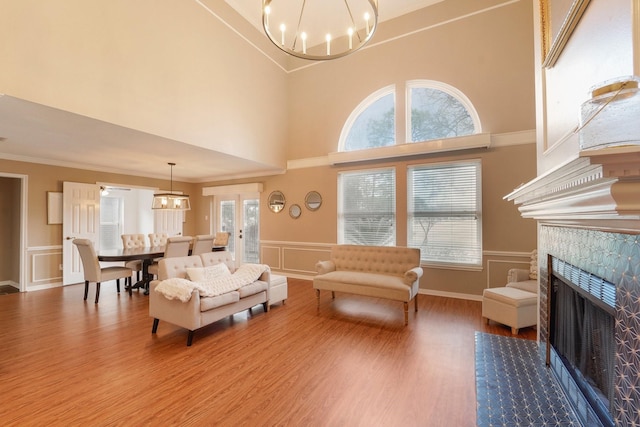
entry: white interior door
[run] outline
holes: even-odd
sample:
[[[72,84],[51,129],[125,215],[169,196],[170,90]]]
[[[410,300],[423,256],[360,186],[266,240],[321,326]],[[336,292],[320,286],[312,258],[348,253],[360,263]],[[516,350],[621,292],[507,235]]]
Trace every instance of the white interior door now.
[[[248,262],[251,263],[260,263],[259,248],[259,193],[252,193],[250,194],[226,195],[216,196],[215,204],[216,218],[216,227],[215,231],[225,231],[230,232],[230,236],[228,248],[232,255],[237,265]]]
[[[183,211],[161,210],[154,210],[154,233],[165,233],[169,236],[181,236],[183,232],[183,223],[184,213]]]
[[[68,182],[63,182],[63,285],[85,282],[81,262],[77,248],[72,244],[73,238],[85,238],[93,241],[94,247],[99,249],[100,211],[100,187],[96,184],[91,184]]]

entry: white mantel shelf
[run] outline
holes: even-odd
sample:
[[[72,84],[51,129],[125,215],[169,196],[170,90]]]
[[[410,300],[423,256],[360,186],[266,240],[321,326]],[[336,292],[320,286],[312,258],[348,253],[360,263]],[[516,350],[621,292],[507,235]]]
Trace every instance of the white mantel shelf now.
[[[520,186],[504,198],[517,204],[523,218],[532,218],[546,222],[606,229],[640,231],[640,146],[626,146],[620,147],[581,151],[578,157]]]

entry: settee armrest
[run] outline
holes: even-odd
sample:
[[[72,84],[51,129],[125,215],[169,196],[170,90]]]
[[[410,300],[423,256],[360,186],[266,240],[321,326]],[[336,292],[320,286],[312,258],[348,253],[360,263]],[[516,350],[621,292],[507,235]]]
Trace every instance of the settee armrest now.
[[[508,270],[507,283],[517,282],[529,280],[531,278],[529,277],[530,271],[527,269],[522,269],[515,268]]]
[[[336,269],[335,263],[333,261],[329,260],[330,261],[318,261],[316,264],[316,269],[319,275],[320,274],[324,274],[333,271],[337,270]]]
[[[407,285],[411,285],[422,277],[423,273],[423,269],[420,267],[414,267],[404,273],[403,280]]]

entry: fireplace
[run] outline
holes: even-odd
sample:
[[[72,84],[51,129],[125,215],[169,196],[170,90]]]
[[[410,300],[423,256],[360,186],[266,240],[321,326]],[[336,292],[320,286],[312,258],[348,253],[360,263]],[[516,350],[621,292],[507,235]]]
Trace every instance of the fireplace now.
[[[615,335],[615,285],[603,279],[549,255],[548,265],[552,265],[549,293],[549,343],[547,361],[558,377],[567,379],[561,382],[567,392],[571,395],[573,386],[581,393],[573,398],[579,400],[578,408],[585,408],[580,415],[585,425],[592,425],[591,420],[596,419],[604,426],[614,426],[614,389]]]
[[[610,298],[614,300],[614,333],[613,390],[592,391],[602,395],[601,402],[613,416],[615,426],[640,426],[640,146],[630,146],[581,151],[578,156],[524,184],[505,197],[516,204],[523,217],[538,220],[538,255],[540,290],[539,347],[543,360],[549,360],[552,365],[564,365],[551,340],[555,325],[550,324],[554,293],[560,282],[567,283],[560,276],[571,279],[570,274],[553,274],[553,262],[548,256],[566,263],[585,275],[599,278],[609,283]],[[568,370],[559,369],[557,377],[568,391],[567,395],[579,412],[589,417],[595,413],[599,404],[593,409],[582,391]],[[593,417],[585,425],[606,425],[606,421]]]
[[[640,426],[640,234],[542,224],[539,230],[538,249],[539,253],[540,305],[539,339],[541,358],[548,361],[554,370],[559,381],[567,391],[567,396],[579,413],[589,419],[584,425],[609,425],[596,416],[597,408],[593,409],[572,375],[567,369],[554,369],[564,364],[559,354],[553,347],[555,321],[552,316],[556,288],[568,282],[584,289],[582,284],[591,283],[590,295],[597,295],[601,305],[605,300],[608,307],[614,306],[613,317],[614,350],[613,371],[613,391],[602,391],[604,404],[612,413],[615,426]]]

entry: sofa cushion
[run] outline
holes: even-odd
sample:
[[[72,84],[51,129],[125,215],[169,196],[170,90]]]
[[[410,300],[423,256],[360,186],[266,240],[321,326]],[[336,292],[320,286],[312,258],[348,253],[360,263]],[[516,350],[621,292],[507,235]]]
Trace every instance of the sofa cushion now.
[[[316,276],[313,280],[323,282],[321,281],[358,285],[363,285],[377,288],[406,290],[409,286],[403,281],[403,277],[374,273],[370,273],[351,271],[336,271]]]
[[[202,312],[206,311],[229,304],[239,301],[240,297],[240,293],[236,291],[232,291],[220,295],[209,297],[200,297],[200,311]]]
[[[518,289],[536,294],[537,294],[538,290],[537,280],[527,280],[525,281],[515,282],[511,282],[506,285],[506,287],[517,289]]]
[[[188,268],[186,269],[189,280],[197,282],[203,282],[211,280],[220,277],[224,277],[231,276],[231,273],[227,265],[223,263],[219,263],[211,266],[196,268]]]
[[[265,281],[261,281],[256,281],[248,285],[242,286],[238,291],[241,299],[242,298],[259,293],[268,289],[268,285]]]

